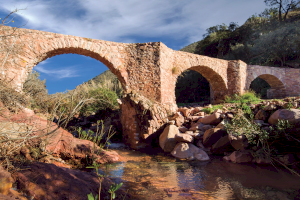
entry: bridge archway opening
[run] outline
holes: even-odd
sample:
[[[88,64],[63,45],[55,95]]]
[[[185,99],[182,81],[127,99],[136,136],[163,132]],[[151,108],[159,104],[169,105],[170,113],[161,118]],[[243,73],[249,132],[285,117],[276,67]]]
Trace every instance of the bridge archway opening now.
[[[222,77],[216,72],[212,69],[208,67],[202,66],[195,66],[186,70],[179,75],[177,79],[175,90],[176,103],[180,105],[180,103],[196,103],[201,105],[205,105],[211,103],[218,103],[218,101],[224,99],[227,88],[225,83]]]
[[[199,73],[195,71],[191,70],[185,70],[177,79],[175,90],[175,95],[177,104],[182,105],[180,104],[199,103],[203,103],[205,104],[210,103],[210,86],[208,81]]]
[[[259,87],[256,85],[260,84],[260,91],[264,93],[263,94],[262,98],[270,99],[279,98],[284,98],[286,95],[286,90],[284,85],[280,79],[273,75],[269,74],[262,74],[254,79],[250,84],[250,89],[252,89],[255,91],[254,87],[255,88]]]
[[[77,86],[86,82],[90,80],[99,75],[108,69],[104,64],[92,58],[86,56],[75,54],[63,54],[55,56],[43,61],[34,66],[32,70],[38,72],[41,80],[46,79],[46,84],[49,94],[53,94],[57,92],[64,92],[68,90],[73,90]]]
[[[272,88],[271,87],[264,79],[258,77],[252,81],[250,85],[250,90],[252,90],[257,94],[263,99],[268,99],[267,92],[267,91]]]
[[[113,64],[104,57],[100,56],[99,54],[92,51],[81,48],[76,48],[70,47],[72,48],[60,48],[53,50],[50,51],[37,56],[28,66],[29,69],[37,69],[33,67],[39,66],[40,62],[42,65],[43,61],[47,62],[49,58],[55,57],[56,60],[58,56],[59,57],[70,56],[75,56],[75,59],[79,57],[84,58],[84,62],[91,63],[93,64],[91,65],[98,65],[98,69],[96,70],[95,70],[94,77],[98,75],[103,71],[108,70],[112,72],[112,76],[116,76],[118,81],[120,82],[122,89],[125,89],[126,85],[126,76],[125,78],[123,73],[122,75],[121,72],[114,67]],[[89,68],[86,64],[83,68],[88,70]],[[96,69],[97,67],[94,68]]]

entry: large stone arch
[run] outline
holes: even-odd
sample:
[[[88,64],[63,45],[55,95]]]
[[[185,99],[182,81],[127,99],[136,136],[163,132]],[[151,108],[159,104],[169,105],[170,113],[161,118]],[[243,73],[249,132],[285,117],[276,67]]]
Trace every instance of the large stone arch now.
[[[248,90],[250,89],[250,86],[252,82],[253,81],[257,78],[260,78],[264,80],[269,84],[271,88],[267,92],[267,97],[270,98],[284,98],[286,95],[286,88],[284,82],[284,74],[282,70],[283,69],[277,68],[278,69],[271,67],[257,66],[253,66],[249,65],[248,68],[247,78],[246,87],[245,89]]]
[[[9,54],[5,51],[0,51],[1,58],[6,58],[5,69],[2,73],[18,90],[21,90],[23,84],[27,77],[27,75],[32,69],[36,65],[40,62],[56,55],[72,53],[88,56],[100,61],[108,67],[118,78],[122,84],[123,88],[126,89],[128,79],[128,75],[126,69],[126,62],[127,54],[126,49],[129,44],[112,42],[74,36],[27,29],[18,29],[12,37],[13,38],[4,38],[4,40],[13,41],[14,48],[19,50],[14,54]],[[7,33],[11,32],[12,27],[6,27]]]
[[[104,57],[90,50],[79,48],[69,47],[71,48],[59,48],[52,50],[48,52],[38,54],[35,59],[33,59],[28,63],[27,68],[27,73],[30,73],[33,68],[38,64],[43,61],[47,59],[58,55],[67,54],[75,54],[87,56],[95,59],[101,62],[109,68],[118,78],[118,79],[121,83],[124,90],[126,89],[127,79],[126,72],[125,74],[123,73],[119,70],[109,61]]]

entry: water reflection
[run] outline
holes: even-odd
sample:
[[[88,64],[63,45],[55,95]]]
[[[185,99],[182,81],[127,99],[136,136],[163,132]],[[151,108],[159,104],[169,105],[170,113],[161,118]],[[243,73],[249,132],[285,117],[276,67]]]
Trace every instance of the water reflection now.
[[[277,171],[268,167],[260,167],[253,165],[243,165],[224,162],[219,157],[206,162],[191,162],[179,161],[171,157],[160,154],[158,155],[149,155],[127,150],[116,150],[120,155],[128,160],[125,162],[110,165],[107,169],[103,166],[102,171],[106,171],[106,174],[117,182],[124,182],[124,188],[136,197],[136,199],[154,199],[181,199],[237,199],[295,199],[300,198],[300,178],[294,176],[282,171]]]

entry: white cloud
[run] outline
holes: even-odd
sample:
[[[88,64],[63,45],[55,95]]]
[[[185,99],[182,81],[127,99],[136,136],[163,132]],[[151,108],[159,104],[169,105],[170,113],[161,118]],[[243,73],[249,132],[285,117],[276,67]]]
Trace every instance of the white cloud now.
[[[1,5],[4,9],[11,10],[15,8],[28,8],[21,12],[22,16],[29,22],[25,27],[29,28],[60,33],[85,37],[120,42],[142,42],[138,37],[149,38],[168,38],[175,41],[185,41],[186,44],[200,40],[206,29],[212,26],[223,23],[238,22],[240,25],[244,23],[246,19],[255,13],[259,13],[264,10],[265,6],[263,0],[212,0],[191,0],[187,1],[177,0],[150,0],[146,1],[136,0],[70,0],[30,0],[10,0]]]
[[[75,66],[73,67],[64,68],[57,70],[50,70],[42,65],[46,63],[41,63],[35,67],[34,66],[34,70],[39,71],[37,72],[43,73],[51,77],[58,79],[69,78],[76,77],[80,76],[76,73],[78,72],[74,69],[76,68]]]

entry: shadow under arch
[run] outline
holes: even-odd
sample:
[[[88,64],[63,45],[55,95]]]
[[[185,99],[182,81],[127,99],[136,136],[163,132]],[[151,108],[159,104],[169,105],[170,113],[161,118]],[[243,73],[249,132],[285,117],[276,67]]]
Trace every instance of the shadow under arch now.
[[[117,76],[118,80],[122,83],[121,84],[124,91],[126,88],[127,79],[124,75],[124,71],[123,73],[119,70],[116,69],[111,62],[110,62],[99,54],[89,50],[81,48],[75,48],[71,47],[69,48],[60,48],[49,51],[45,53],[43,53],[37,56],[36,57],[28,66],[29,69],[32,70],[34,66],[47,59],[58,55],[67,54],[76,54],[90,57],[95,59],[101,62],[106,66],[107,66],[110,71]]]
[[[260,78],[264,80],[269,84],[271,88],[267,90],[267,97],[268,99],[277,98],[284,98],[286,95],[286,89],[284,85],[280,79],[275,76],[271,74],[263,74],[256,77],[252,80],[250,82],[248,88],[249,90],[251,84],[256,78]]]
[[[208,67],[204,66],[194,66],[185,70],[191,70],[195,71],[199,73],[209,82],[210,86],[210,103],[218,103],[224,99],[228,89],[226,81],[223,79],[221,75],[216,72],[212,69]]]

